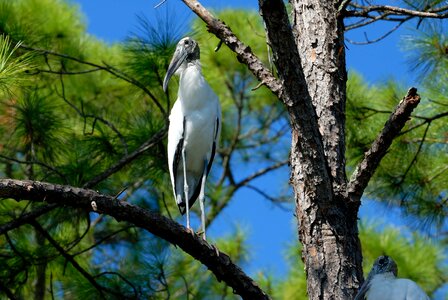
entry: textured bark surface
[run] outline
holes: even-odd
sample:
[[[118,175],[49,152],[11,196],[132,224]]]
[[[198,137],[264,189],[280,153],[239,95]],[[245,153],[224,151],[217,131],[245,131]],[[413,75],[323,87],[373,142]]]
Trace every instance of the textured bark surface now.
[[[357,219],[360,198],[381,157],[378,153],[386,153],[391,142],[373,144],[371,153],[358,165],[359,175],[352,178],[348,191],[345,170],[345,128],[346,74],[343,17],[349,15],[345,9],[351,1],[333,0],[289,0],[292,10],[291,25],[283,0],[259,0],[260,13],[265,23],[267,41],[272,50],[279,80],[275,79],[272,74],[252,52],[223,22],[217,19],[196,0],[183,0],[207,25],[209,31],[214,34],[236,54],[239,61],[247,65],[248,69],[284,103],[289,114],[292,133],[291,158],[291,182],[295,195],[299,237],[303,245],[303,258],[307,275],[307,290],[310,299],[353,299],[359,286],[363,282],[361,246],[358,236]],[[392,115],[386,127],[394,129],[387,133],[388,142],[396,137],[413,108],[417,105],[417,103],[407,105],[404,114]],[[374,157],[379,158],[375,163],[371,163]]]
[[[209,268],[215,275],[219,281],[223,281],[244,299],[269,299],[266,293],[261,290],[259,286],[236,265],[232,262],[229,256],[213,247],[196,234],[192,234],[181,225],[161,215],[109,196],[103,195],[91,190],[35,181],[4,179],[0,179],[0,198],[11,198],[19,201],[24,199],[36,202],[45,202],[50,204],[44,209],[52,209],[55,204],[71,207],[82,208],[92,212],[92,202],[96,203],[96,212],[107,214],[119,221],[127,221],[154,234],[179,247]],[[34,220],[26,217],[28,222],[37,228],[40,226]],[[21,223],[21,220],[13,223]]]
[[[286,104],[290,118],[292,130],[291,169],[291,181],[295,194],[299,238],[303,246],[302,257],[305,263],[308,282],[307,289],[310,299],[348,299],[353,298],[362,279],[361,252],[357,228],[357,206],[350,207],[346,197],[345,152],[344,130],[345,126],[345,99],[346,77],[342,25],[337,17],[336,3],[313,1],[291,1],[293,8],[293,24],[289,24],[285,7],[281,0],[259,1],[260,9],[266,25],[269,42],[273,50],[275,63],[285,91],[281,100]]]
[[[302,67],[309,92],[317,114],[319,131],[321,135],[330,179],[330,188],[325,192],[332,196],[322,199],[307,195],[302,196],[300,192],[306,183],[301,178],[306,176],[301,169],[302,160],[300,155],[291,155],[292,177],[297,179],[293,184],[296,192],[297,212],[299,219],[299,237],[303,245],[303,258],[305,262],[308,281],[307,289],[310,299],[352,299],[362,279],[362,258],[357,226],[357,217],[358,207],[349,205],[346,190],[347,181],[345,173],[345,127],[346,75],[343,22],[338,13],[338,1],[316,0],[301,1],[291,0],[293,9],[292,26],[297,48],[302,60]],[[293,154],[300,149],[293,149]]]
[[[348,194],[349,198],[352,202],[359,203],[361,197],[363,192],[381,160],[386,154],[394,138],[398,135],[408,119],[410,118],[412,112],[420,102],[420,97],[417,93],[417,88],[411,88],[401,102],[397,106],[394,111],[390,116],[381,132],[372,144],[371,148],[365,153],[363,159],[356,168],[348,185]]]

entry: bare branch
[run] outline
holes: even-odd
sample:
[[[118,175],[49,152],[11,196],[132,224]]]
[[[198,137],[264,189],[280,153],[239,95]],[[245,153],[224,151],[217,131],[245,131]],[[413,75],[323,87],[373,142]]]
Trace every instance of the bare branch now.
[[[140,147],[130,154],[126,155],[122,158],[116,163],[106,170],[89,181],[82,186],[85,188],[90,188],[112,175],[120,170],[129,163],[138,157],[144,152],[158,144],[165,136],[167,130],[167,126],[165,126],[155,134],[147,141],[140,146]]]
[[[55,168],[49,165],[39,161],[33,160],[29,161],[25,161],[17,159],[7,156],[0,154],[0,158],[5,160],[15,162],[21,164],[33,164],[38,165],[47,169],[53,172],[66,182],[68,182],[66,177],[65,176],[65,175],[60,172]]]
[[[261,169],[247,177],[236,183],[235,188],[238,188],[243,186],[247,184],[251,181],[255,179],[264,175],[269,172],[277,169],[287,165],[290,159],[286,159],[286,160],[281,161],[274,164],[268,167]]]
[[[259,188],[255,186],[251,185],[246,185],[246,187],[254,191],[259,194],[263,197],[268,200],[279,208],[286,212],[290,212],[291,211],[290,207],[286,207],[286,206],[282,204],[287,204],[279,197],[275,197],[271,196]]]
[[[397,185],[401,185],[404,182],[407,175],[410,170],[414,164],[417,160],[417,158],[420,153],[426,138],[431,123],[428,123],[423,134],[423,136],[419,144],[417,151],[414,156],[409,165],[402,176],[402,177],[400,181]]]
[[[350,17],[370,17],[369,13],[374,12],[379,12],[388,13],[391,15],[403,15],[416,17],[429,18],[442,19],[448,17],[448,5],[435,9],[430,9],[426,11],[421,11],[392,6],[386,5],[371,5],[365,6],[350,4],[349,6],[355,7],[355,10],[348,10],[345,12],[345,16]]]
[[[198,235],[192,234],[179,224],[159,214],[116,199],[110,196],[102,195],[92,190],[83,189],[34,181],[24,181],[8,179],[0,179],[0,197],[14,199],[19,201],[23,199],[39,202],[55,203],[71,207],[82,208],[92,212],[92,203],[96,203],[97,211],[111,216],[119,221],[126,221],[152,233],[179,247],[209,268],[217,278],[232,287],[235,292],[245,299],[269,299],[268,295],[261,290],[259,286],[236,265],[232,262],[229,256],[212,247]]]
[[[208,25],[208,31],[212,33],[224,43],[234,52],[237,54],[238,61],[246,65],[250,71],[254,74],[256,78],[269,88],[272,92],[280,98],[283,91],[282,84],[274,76],[269,69],[265,67],[261,61],[252,51],[250,47],[241,42],[238,38],[225,23],[214,17],[208,10],[203,7],[201,3],[195,0],[181,0]]]
[[[54,203],[48,205],[37,208],[34,210],[30,212],[26,213],[15,219],[7,223],[0,226],[0,235],[2,235],[7,232],[11,230],[15,229],[25,224],[26,224],[40,216],[52,210],[58,206],[58,205]]]
[[[364,33],[364,34],[366,41],[362,42],[355,41],[347,38],[345,39],[352,44],[357,45],[365,45],[375,43],[380,41],[384,39],[401,27],[402,24],[405,24],[403,23],[409,19],[404,19],[404,20],[399,22],[398,24],[388,31],[379,37],[373,40],[371,40],[368,38],[366,33]]]
[[[118,70],[107,64],[101,65],[83,60],[72,56],[51,51],[43,49],[38,49],[31,47],[23,45],[19,46],[24,49],[34,51],[43,55],[44,55],[46,60],[48,55],[50,55],[67,59],[99,69],[107,72],[114,76],[127,82],[139,88],[146,94],[147,94],[152,101],[158,108],[165,117],[167,114],[165,110],[153,93],[144,85],[140,82],[129,75],[123,72]],[[58,74],[63,75],[60,71]]]
[[[368,183],[378,166],[381,160],[387,152],[394,138],[398,136],[401,130],[411,115],[412,111],[420,103],[420,97],[417,93],[417,88],[410,88],[406,96],[397,106],[394,112],[390,116],[383,129],[373,143],[370,149],[364,154],[364,158],[358,165],[351,178],[347,188],[349,199],[354,202],[358,203]]]
[[[94,278],[83,268],[79,265],[75,259],[62,248],[38,222],[34,220],[31,220],[30,223],[37,231],[41,233],[64,258],[71,263],[76,270],[87,280],[92,284],[92,286],[96,288],[102,297],[104,297],[103,293],[104,287],[98,284]]]

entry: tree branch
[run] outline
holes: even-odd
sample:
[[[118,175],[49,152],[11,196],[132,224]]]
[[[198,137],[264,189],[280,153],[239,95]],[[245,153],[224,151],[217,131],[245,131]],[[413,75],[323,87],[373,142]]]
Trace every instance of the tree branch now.
[[[271,90],[276,95],[280,98],[283,91],[282,84],[274,76],[269,69],[265,67],[261,61],[252,51],[250,47],[241,42],[238,38],[226,24],[220,20],[215,18],[208,10],[203,7],[201,3],[195,0],[182,0],[189,8],[207,24],[208,31],[212,33],[229,47],[229,49],[236,53],[239,62],[245,64],[248,68],[255,76],[259,80]]]
[[[229,256],[216,250],[200,237],[187,231],[185,227],[165,217],[153,212],[128,203],[117,200],[110,196],[102,195],[94,191],[72,187],[34,181],[26,181],[7,179],[0,179],[0,197],[14,199],[18,201],[25,199],[38,202],[56,203],[62,205],[80,208],[92,211],[92,204],[95,203],[97,211],[111,216],[119,221],[127,221],[154,234],[179,247],[209,268],[221,282],[222,280],[244,299],[269,299],[268,295],[249,277],[236,265],[232,262]]]
[[[386,5],[373,5],[363,6],[351,4],[349,5],[361,10],[347,10],[345,13],[346,16],[351,17],[372,17],[368,14],[371,12],[380,12],[387,13],[391,15],[404,15],[416,17],[429,18],[433,18],[440,19],[448,17],[448,6],[444,6],[436,9],[430,9],[426,11],[422,11],[414,10]]]
[[[52,245],[65,259],[71,263],[76,270],[82,274],[82,276],[86,278],[98,291],[102,297],[104,297],[103,292],[104,287],[103,287],[97,283],[95,279],[85,270],[78,264],[76,260],[61,247],[50,235],[36,220],[30,220],[30,224],[48,240]]]
[[[129,163],[138,157],[143,153],[156,145],[165,137],[167,131],[167,127],[166,125],[152,136],[149,140],[144,143],[137,149],[133,152],[128,155],[126,155],[122,158],[116,163],[106,170],[100,174],[96,176],[83,185],[84,188],[90,188],[112,175],[120,170]]]
[[[51,51],[43,49],[39,49],[27,46],[22,44],[20,47],[24,49],[34,51],[41,54],[45,56],[45,59],[47,59],[47,55],[51,55],[57,57],[67,59],[96,68],[97,69],[105,71],[116,77],[125,81],[139,88],[146,94],[147,94],[152,101],[158,108],[165,117],[167,114],[165,110],[161,104],[152,92],[143,84],[129,75],[122,72],[103,62],[104,65],[101,65],[80,59],[72,56]],[[60,76],[65,74],[59,72]]]
[[[387,152],[394,138],[397,137],[414,109],[420,103],[420,97],[417,93],[417,88],[410,88],[406,96],[397,106],[394,112],[390,116],[383,129],[373,143],[370,149],[364,154],[364,158],[358,165],[351,178],[347,188],[349,199],[354,202],[358,202],[380,162]]]
[[[38,217],[52,210],[58,206],[58,205],[54,203],[52,204],[47,205],[37,208],[30,212],[24,214],[17,218],[16,218],[9,222],[0,226],[0,235],[2,235],[7,232],[11,230],[15,229],[23,225],[28,223]]]

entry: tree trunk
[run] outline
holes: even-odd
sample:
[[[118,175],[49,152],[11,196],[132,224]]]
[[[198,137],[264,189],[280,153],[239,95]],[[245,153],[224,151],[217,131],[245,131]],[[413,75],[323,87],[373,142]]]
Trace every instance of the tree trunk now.
[[[337,11],[338,3],[321,0],[298,1],[291,0],[293,24],[289,24],[287,13],[282,0],[259,0],[260,12],[264,19],[266,26],[268,41],[273,51],[274,61],[285,92],[279,96],[288,109],[292,129],[291,170],[291,183],[294,189],[298,222],[299,238],[303,246],[303,258],[306,268],[308,286],[307,290],[310,299],[353,299],[362,277],[362,259],[357,227],[358,204],[349,202],[346,191],[347,183],[345,172],[345,120],[346,78],[343,25]]]
[[[353,299],[362,277],[362,258],[357,226],[358,205],[350,203],[346,193],[347,181],[345,173],[345,126],[346,76],[343,20],[338,15],[339,1],[315,0],[291,0],[293,8],[292,23],[294,37],[297,45],[308,90],[317,115],[320,135],[322,139],[330,182],[324,186],[330,188],[322,193],[327,194],[324,199],[320,199],[306,192],[309,188],[304,185],[307,170],[302,167],[297,139],[300,136],[293,131],[293,138],[291,162],[293,187],[295,192],[296,208],[299,225],[299,238],[303,245],[303,258],[305,262],[308,281],[308,293],[310,299]]]

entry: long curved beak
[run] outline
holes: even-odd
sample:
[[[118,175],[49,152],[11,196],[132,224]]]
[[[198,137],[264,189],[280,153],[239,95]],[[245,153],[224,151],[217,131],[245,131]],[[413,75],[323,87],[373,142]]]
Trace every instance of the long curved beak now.
[[[187,56],[187,51],[182,47],[177,47],[171,61],[164,79],[163,84],[163,90],[166,92],[168,85],[169,81],[171,78],[182,64],[185,60]]]

